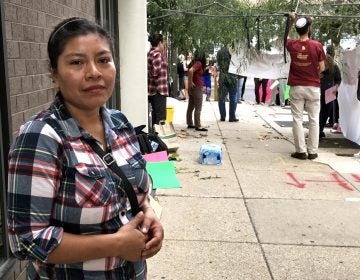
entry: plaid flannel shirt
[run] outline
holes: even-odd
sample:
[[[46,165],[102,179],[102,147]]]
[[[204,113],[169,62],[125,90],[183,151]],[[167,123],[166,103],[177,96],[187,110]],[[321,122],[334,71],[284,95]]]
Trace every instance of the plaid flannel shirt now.
[[[44,279],[146,279],[146,263],[141,261],[134,264],[119,258],[106,258],[65,265],[54,265],[46,263],[48,256],[60,243],[64,232],[76,234],[103,234],[114,233],[125,223],[121,214],[125,213],[128,219],[132,218],[129,203],[125,193],[118,187],[121,179],[105,166],[98,156],[87,143],[86,139],[94,140],[91,135],[79,127],[64,106],[61,96],[59,94],[49,109],[42,112],[23,125],[15,142],[11,148],[9,156],[8,213],[9,239],[12,252],[20,259],[29,259],[31,263],[27,279],[34,279],[39,276]],[[121,112],[103,107],[101,111],[104,122],[106,139],[114,157],[134,187],[140,205],[147,197],[150,181],[145,169],[145,162],[140,152],[133,128],[126,118]]]
[[[148,96],[156,95],[158,93],[162,95],[168,96],[167,70],[167,64],[162,54],[156,48],[152,47],[148,53],[147,57],[148,59]]]

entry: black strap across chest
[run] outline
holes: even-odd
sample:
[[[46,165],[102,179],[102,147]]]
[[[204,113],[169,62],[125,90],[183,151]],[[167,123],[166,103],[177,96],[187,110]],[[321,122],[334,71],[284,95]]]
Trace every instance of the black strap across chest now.
[[[121,187],[124,189],[127,196],[129,200],[131,206],[131,210],[134,216],[141,211],[138,202],[136,194],[132,186],[132,185],[124,173],[121,169],[117,164],[115,159],[111,153],[111,152],[107,153],[103,150],[100,147],[95,141],[87,141],[89,145],[90,145],[94,152],[96,152],[106,165],[108,167],[116,174],[121,178]]]

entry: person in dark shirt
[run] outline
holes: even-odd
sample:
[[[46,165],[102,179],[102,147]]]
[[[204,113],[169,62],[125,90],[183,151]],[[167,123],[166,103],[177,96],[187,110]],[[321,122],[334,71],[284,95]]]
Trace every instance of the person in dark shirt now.
[[[231,55],[227,47],[223,47],[218,51],[217,56],[217,61],[220,74],[219,75],[219,93],[218,104],[220,115],[220,121],[225,121],[226,117],[226,109],[225,104],[226,96],[229,95],[229,122],[237,122],[240,120],[235,116],[237,105],[236,97],[237,93],[237,84],[236,75],[229,73],[229,68],[231,60]]]
[[[185,58],[186,57],[182,54],[179,55],[179,60],[177,64],[177,69],[179,88],[179,97],[177,97],[181,100],[185,100],[187,99],[187,95],[186,95],[184,79],[185,73],[184,64]]]
[[[324,128],[326,124],[327,120],[330,116],[331,109],[333,108],[334,100],[326,104],[326,96],[325,91],[335,86],[337,90],[341,82],[341,74],[339,68],[334,61],[333,57],[328,53],[325,60],[325,70],[321,73],[320,84],[321,93],[320,104],[319,127],[319,138],[325,137]]]

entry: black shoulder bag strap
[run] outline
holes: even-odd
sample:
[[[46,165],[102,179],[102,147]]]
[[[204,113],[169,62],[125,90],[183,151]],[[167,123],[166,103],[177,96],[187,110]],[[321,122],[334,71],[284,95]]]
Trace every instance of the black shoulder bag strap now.
[[[96,152],[106,165],[108,167],[116,174],[121,178],[121,187],[123,187],[128,198],[131,206],[131,210],[134,216],[140,212],[140,208],[138,202],[137,197],[131,183],[130,182],[127,178],[123,171],[121,169],[117,164],[115,159],[111,153],[107,153],[103,151],[95,141],[87,141],[89,145],[90,145],[94,152]]]

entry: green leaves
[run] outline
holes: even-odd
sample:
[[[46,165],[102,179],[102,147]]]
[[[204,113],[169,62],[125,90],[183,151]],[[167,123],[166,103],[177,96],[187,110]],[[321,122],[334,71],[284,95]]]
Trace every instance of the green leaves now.
[[[148,5],[148,32],[170,32],[173,39],[173,45],[183,51],[199,47],[209,49],[216,45],[218,46],[232,44],[237,41],[247,41],[259,37],[259,41],[255,39],[256,45],[260,49],[269,49],[276,44],[281,45],[277,42],[282,39],[284,35],[286,18],[284,14],[295,10],[300,15],[310,15],[313,19],[313,33],[316,39],[324,42],[330,39],[336,44],[344,37],[355,35],[359,35],[360,25],[359,21],[360,6],[347,1],[348,5],[328,1],[266,0],[257,1],[257,5],[254,1],[238,0],[224,0],[216,2],[209,0],[149,0]],[[356,19],[347,16],[358,16]]]

